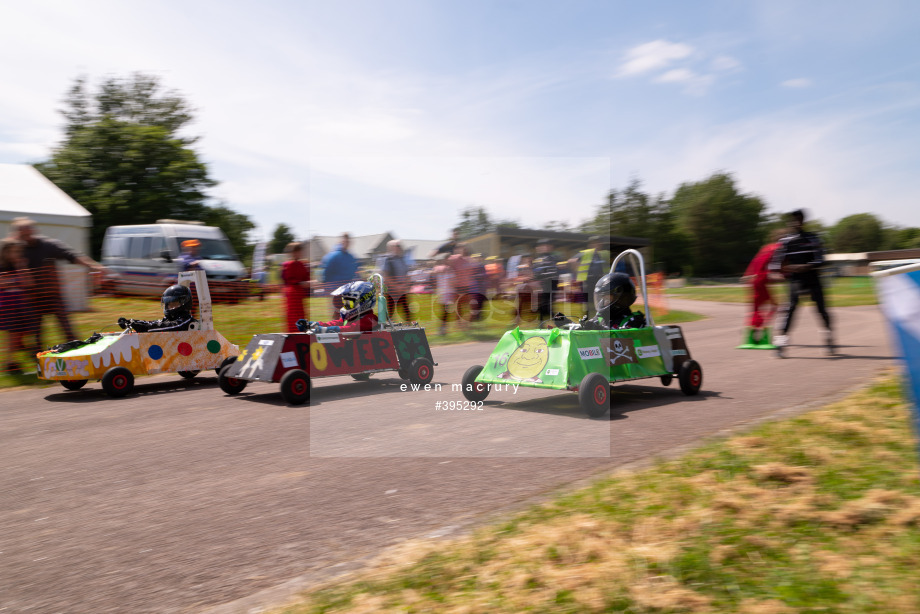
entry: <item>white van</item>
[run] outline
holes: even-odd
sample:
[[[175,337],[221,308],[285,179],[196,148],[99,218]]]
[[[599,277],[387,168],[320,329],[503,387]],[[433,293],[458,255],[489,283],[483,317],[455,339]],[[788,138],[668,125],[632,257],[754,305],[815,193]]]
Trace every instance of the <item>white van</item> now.
[[[247,272],[221,228],[206,226],[199,222],[186,222],[170,220],[158,220],[156,224],[108,227],[102,247],[102,264],[118,274],[117,291],[128,294],[159,295],[165,288],[174,283],[180,270],[181,242],[190,239],[196,239],[200,242],[199,259],[209,282],[237,282],[247,277]]]

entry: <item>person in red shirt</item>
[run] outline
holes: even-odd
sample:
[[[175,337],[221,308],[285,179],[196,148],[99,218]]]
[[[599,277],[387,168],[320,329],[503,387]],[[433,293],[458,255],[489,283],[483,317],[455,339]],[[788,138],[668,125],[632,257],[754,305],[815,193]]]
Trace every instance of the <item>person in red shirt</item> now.
[[[341,318],[325,322],[317,322],[301,319],[296,323],[298,331],[305,332],[311,330],[318,333],[331,332],[368,332],[374,330],[378,323],[378,317],[372,312],[376,298],[376,291],[374,285],[368,282],[360,281],[355,281],[344,285],[333,291],[331,295],[341,297],[343,305],[340,310]]]
[[[749,264],[742,278],[742,282],[751,284],[752,296],[752,308],[750,314],[749,327],[746,342],[741,348],[752,346],[767,348],[771,347],[769,331],[767,327],[777,310],[778,304],[772,296],[769,287],[769,283],[774,280],[768,269],[770,263],[779,245],[778,238],[779,231],[774,231],[771,235],[771,242],[763,246]]]
[[[304,245],[300,242],[292,242],[284,249],[290,255],[290,259],[282,264],[281,271],[281,277],[283,284],[283,293],[285,308],[285,317],[286,331],[297,331],[296,323],[307,316],[304,307],[304,299],[309,299],[310,277],[309,266],[301,260]]]

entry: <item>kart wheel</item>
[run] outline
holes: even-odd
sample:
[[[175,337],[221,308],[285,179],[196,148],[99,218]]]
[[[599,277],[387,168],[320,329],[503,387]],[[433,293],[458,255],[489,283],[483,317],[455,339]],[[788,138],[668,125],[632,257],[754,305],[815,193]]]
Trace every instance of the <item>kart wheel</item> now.
[[[73,391],[81,389],[89,380],[61,380],[60,383],[65,389]]]
[[[366,381],[370,380],[370,376],[372,376],[368,373],[361,373],[357,374],[352,374],[351,376],[354,380],[359,381]]]
[[[238,394],[244,390],[248,383],[247,380],[238,378],[228,377],[226,373],[232,363],[237,359],[234,356],[229,362],[222,367],[219,377],[219,386],[227,395],[234,395]]]
[[[484,367],[480,365],[474,365],[467,369],[462,378],[461,382],[463,395],[469,402],[480,402],[485,400],[490,393],[490,389],[487,384],[474,382],[476,378]]]
[[[311,388],[312,386],[309,375],[305,371],[298,369],[292,369],[283,375],[280,382],[281,393],[283,398],[289,403],[293,405],[299,405],[305,403],[309,404]]]
[[[673,375],[671,374],[660,375],[660,377],[662,385],[667,386],[669,386],[673,381]]]
[[[590,373],[584,378],[579,386],[578,393],[580,405],[590,418],[602,418],[610,409],[610,385],[606,377],[598,373]]]
[[[408,375],[408,379],[412,384],[421,385],[425,385],[430,383],[433,377],[433,366],[431,361],[423,357],[414,359],[410,365]]]
[[[397,370],[397,373],[398,377],[405,380],[408,379],[408,372],[405,368],[401,368]]]
[[[201,372],[198,370],[192,370],[190,371],[179,371],[178,373],[182,378],[187,379],[191,379]]]
[[[681,365],[678,376],[680,387],[683,393],[687,395],[696,395],[699,391],[703,380],[702,370],[699,364],[694,360],[688,360]]]
[[[224,359],[221,363],[215,370],[216,375],[219,377],[224,367],[235,362],[238,357],[232,356]]]
[[[133,389],[134,383],[134,376],[126,367],[113,367],[106,371],[102,378],[101,383],[104,390],[109,396],[117,398],[130,394]]]

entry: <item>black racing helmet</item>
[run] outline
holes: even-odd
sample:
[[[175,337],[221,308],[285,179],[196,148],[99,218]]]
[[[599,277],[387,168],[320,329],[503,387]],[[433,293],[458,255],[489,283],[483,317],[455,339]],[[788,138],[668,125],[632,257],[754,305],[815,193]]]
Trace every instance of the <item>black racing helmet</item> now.
[[[595,284],[594,299],[596,311],[605,321],[612,322],[628,313],[630,307],[635,301],[637,297],[635,286],[629,276],[624,273],[616,272],[604,276]]]
[[[185,315],[190,314],[192,306],[192,295],[190,289],[185,286],[176,284],[171,286],[164,291],[161,299],[163,307],[164,317],[168,319],[173,319]]]

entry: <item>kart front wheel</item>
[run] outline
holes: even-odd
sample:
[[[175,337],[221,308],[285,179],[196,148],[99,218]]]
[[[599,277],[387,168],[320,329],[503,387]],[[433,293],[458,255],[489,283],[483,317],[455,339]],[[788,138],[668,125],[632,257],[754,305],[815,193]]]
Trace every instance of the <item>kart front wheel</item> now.
[[[474,365],[467,369],[462,378],[461,382],[463,395],[469,402],[480,402],[486,399],[490,392],[490,387],[486,384],[475,382],[475,380],[484,367],[480,365]]]
[[[312,385],[309,376],[305,371],[298,369],[292,369],[283,375],[280,382],[281,393],[283,398],[292,405],[309,404],[311,388]]]
[[[244,390],[248,383],[248,380],[237,378],[227,376],[227,372],[232,364],[237,359],[233,357],[228,361],[225,360],[219,375],[219,386],[227,395],[234,395],[238,394]]]
[[[370,380],[370,374],[368,373],[359,373],[357,374],[352,374],[351,376],[354,380],[359,381],[366,381]]]
[[[409,367],[408,378],[411,383],[417,385],[425,385],[430,383],[433,377],[433,365],[431,361],[423,357],[414,359]]]
[[[686,395],[696,395],[701,388],[703,376],[701,366],[694,360],[688,360],[682,364],[679,370],[678,377],[681,390]]]
[[[606,377],[598,373],[590,373],[584,378],[579,386],[578,393],[580,405],[590,418],[602,418],[610,409],[610,385]]]
[[[132,392],[134,384],[134,376],[126,367],[113,367],[106,371],[102,378],[101,383],[104,390],[109,396],[116,398],[123,397]]]
[[[660,378],[662,385],[667,386],[668,386],[672,383],[673,379],[673,375],[671,374],[664,374],[666,375],[661,375]]]
[[[73,391],[81,389],[89,380],[61,380],[60,383],[65,389]]]
[[[192,370],[188,371],[179,371],[178,373],[182,378],[187,379],[192,379],[201,372],[198,370]]]

